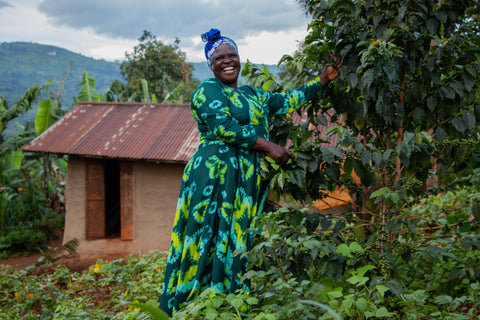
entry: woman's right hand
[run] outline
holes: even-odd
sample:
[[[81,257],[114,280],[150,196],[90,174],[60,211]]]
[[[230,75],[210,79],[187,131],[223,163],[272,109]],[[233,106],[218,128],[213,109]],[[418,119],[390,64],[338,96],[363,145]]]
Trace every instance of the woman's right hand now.
[[[329,65],[325,66],[325,67],[320,75],[320,81],[321,79],[322,86],[326,86],[328,83],[332,81],[338,77],[340,73],[339,68],[341,68],[342,64],[339,59],[331,54],[330,53],[330,58],[333,62],[333,65]]]
[[[280,146],[272,142],[266,140],[262,138],[258,138],[256,142],[253,147],[253,150],[262,152],[273,159],[277,164],[282,164],[286,163],[290,159],[295,160],[295,156],[291,151]]]

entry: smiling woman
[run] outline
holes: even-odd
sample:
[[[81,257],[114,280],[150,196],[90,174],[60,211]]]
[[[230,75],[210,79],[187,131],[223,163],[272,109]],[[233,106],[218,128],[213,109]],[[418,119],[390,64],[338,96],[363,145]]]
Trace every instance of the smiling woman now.
[[[250,249],[253,235],[247,230],[255,226],[255,218],[261,212],[266,195],[266,184],[261,181],[259,173],[260,156],[269,156],[280,165],[295,158],[289,150],[269,141],[268,125],[270,115],[290,113],[317,95],[324,85],[337,77],[339,64],[327,67],[318,79],[284,94],[274,94],[256,89],[247,85],[238,87],[237,82],[240,71],[240,65],[237,46],[230,38],[222,37],[219,30],[213,29],[201,36],[206,43],[205,50],[207,61],[215,77],[203,81],[193,93],[191,103],[192,114],[197,122],[201,144],[185,168],[176,213],[160,306],[165,311],[171,315],[180,309],[182,304],[192,299],[205,289],[233,293],[238,289],[249,290],[248,284],[240,281],[247,264],[247,256],[233,253],[240,249]]]
[[[211,68],[215,78],[219,79],[222,83],[235,89],[237,89],[237,81],[240,71],[240,62],[238,54],[236,50],[231,46],[227,44],[222,44],[217,48],[212,56],[212,61]]]

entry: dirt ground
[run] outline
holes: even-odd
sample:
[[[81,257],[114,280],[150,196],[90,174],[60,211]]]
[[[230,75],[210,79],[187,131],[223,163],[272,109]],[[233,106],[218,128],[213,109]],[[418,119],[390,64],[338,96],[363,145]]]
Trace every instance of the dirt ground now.
[[[6,259],[0,259],[0,265],[9,265],[18,269],[22,269],[34,264],[35,264],[42,255],[41,253],[34,253],[29,255],[25,256],[14,257]]]
[[[98,259],[102,259],[104,261],[110,261],[126,257],[128,255],[116,255],[92,257],[84,258],[80,259],[77,254],[70,254],[66,251],[62,251],[56,248],[61,248],[63,236],[47,245],[49,249],[44,252],[55,258],[61,253],[61,257],[57,260],[53,262],[53,266],[63,265],[73,271],[81,272],[89,268],[90,266],[95,264]],[[0,259],[0,265],[8,265],[20,270],[36,264],[42,256],[42,253],[32,253],[32,254],[16,256],[5,259]]]

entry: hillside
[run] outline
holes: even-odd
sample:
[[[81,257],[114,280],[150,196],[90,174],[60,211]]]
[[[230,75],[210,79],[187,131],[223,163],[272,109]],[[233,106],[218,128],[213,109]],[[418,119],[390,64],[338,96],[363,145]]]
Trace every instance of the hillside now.
[[[4,97],[9,104],[16,102],[21,95],[35,83],[41,85],[53,79],[52,90],[57,91],[61,80],[64,80],[62,96],[62,105],[67,108],[72,108],[73,98],[77,95],[80,88],[77,84],[81,81],[83,71],[88,70],[96,81],[95,87],[99,93],[103,93],[114,80],[123,81],[119,68],[120,63],[90,58],[55,46],[21,42],[2,42],[0,46],[0,95]],[[201,81],[212,76],[211,70],[209,70],[205,62],[193,63],[194,69],[193,77]],[[268,65],[269,69],[276,74],[276,65]],[[242,77],[239,81],[245,83]]]
[[[54,81],[50,87],[52,94],[56,94],[62,82],[61,104],[64,109],[73,108],[74,100],[81,88],[76,84],[81,82],[82,76],[85,70],[89,71],[95,80],[95,88],[101,95],[114,80],[124,81],[121,76],[119,67],[121,63],[94,59],[55,46],[21,42],[2,42],[0,46],[0,96],[4,97],[9,105],[15,103],[26,90],[36,83],[41,86],[50,80]],[[202,81],[213,76],[206,63],[193,63],[194,70],[193,77]],[[36,112],[35,107],[26,114],[15,119],[15,121],[23,125],[28,121],[34,120]],[[7,136],[14,134],[14,127],[11,123],[5,132]],[[271,72],[276,73],[276,65],[269,66]],[[239,83],[245,83],[245,79],[240,78]]]
[[[73,101],[73,97],[77,95],[79,88],[76,84],[80,82],[84,71],[88,70],[96,80],[96,87],[99,92],[104,91],[114,79],[121,79],[118,63],[110,62],[103,60],[97,60],[83,56],[58,47],[31,43],[13,42],[15,43],[0,43],[0,93],[7,101],[10,104],[14,103],[29,87],[36,83],[41,85],[53,79],[52,90],[57,91],[61,80],[64,79],[62,98],[62,103],[65,107],[70,108]]]

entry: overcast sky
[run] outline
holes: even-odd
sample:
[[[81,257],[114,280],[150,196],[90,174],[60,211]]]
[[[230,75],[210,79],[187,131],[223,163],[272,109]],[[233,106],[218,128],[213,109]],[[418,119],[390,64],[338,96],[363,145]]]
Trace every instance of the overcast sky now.
[[[248,60],[257,63],[276,64],[283,54],[292,54],[297,48],[298,43],[305,37],[309,20],[299,4],[294,0],[109,0],[0,0],[0,41],[5,42],[21,41],[53,45],[90,57],[111,61],[124,59],[126,52],[132,52],[144,30],[149,31],[165,44],[172,44],[176,36],[180,39],[180,49],[187,54],[187,61],[192,62],[204,61],[204,46],[199,35],[213,27],[221,30],[222,34],[236,40],[242,62]]]

